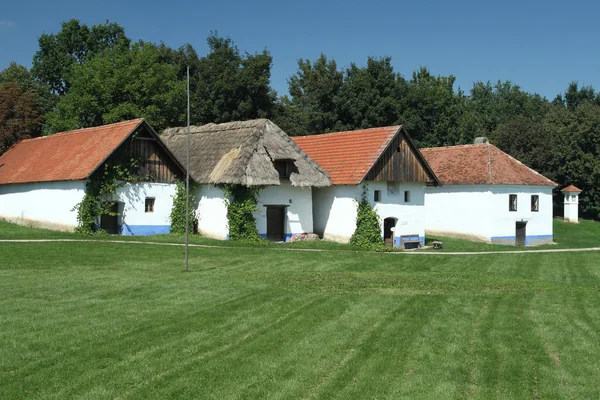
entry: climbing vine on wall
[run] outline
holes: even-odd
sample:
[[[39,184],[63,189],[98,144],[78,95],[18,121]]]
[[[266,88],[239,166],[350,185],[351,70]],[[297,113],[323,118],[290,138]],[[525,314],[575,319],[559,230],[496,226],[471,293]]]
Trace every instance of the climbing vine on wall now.
[[[171,225],[170,232],[173,234],[184,234],[186,230],[186,215],[185,211],[186,207],[186,190],[184,182],[176,181],[176,191],[173,197],[173,204],[170,216]],[[195,219],[195,197],[191,192],[193,188],[190,185],[189,204],[189,208],[188,212],[189,220],[189,232],[192,233]]]
[[[227,214],[229,229],[229,238],[232,240],[239,240],[258,244],[266,242],[259,236],[255,219],[252,213],[258,210],[257,204],[258,194],[261,188],[257,186],[252,186],[232,185],[226,184],[220,186],[224,193],[226,198]]]
[[[73,210],[77,212],[77,217],[78,225],[75,229],[76,232],[87,235],[96,234],[105,232],[98,227],[99,217],[102,215],[119,215],[112,211],[113,206],[118,202],[117,189],[127,183],[134,183],[146,179],[138,174],[140,161],[135,158],[131,158],[125,162],[112,162],[108,161],[97,171],[90,178],[86,184],[86,191],[82,201],[75,206]]]
[[[368,201],[368,195],[367,188],[363,186],[363,191],[360,200],[357,200],[358,204],[356,227],[356,229],[350,239],[349,244],[366,249],[380,251],[385,249],[384,243],[381,234],[381,228],[379,216]]]

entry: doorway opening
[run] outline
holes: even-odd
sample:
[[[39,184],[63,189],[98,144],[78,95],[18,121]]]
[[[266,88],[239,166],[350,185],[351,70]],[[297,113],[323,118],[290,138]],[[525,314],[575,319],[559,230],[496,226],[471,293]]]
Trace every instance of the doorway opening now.
[[[389,217],[384,219],[384,241],[386,245],[393,246],[394,244],[394,229],[396,226],[398,219],[396,218]]]
[[[285,241],[285,214],[286,206],[266,206],[266,211],[267,239],[271,241]]]
[[[102,214],[100,217],[100,229],[104,230],[109,234],[120,234],[119,223],[119,208],[120,202],[114,202],[109,209],[109,214]]]
[[[526,222],[518,221],[520,222],[516,222],[516,235],[515,244],[518,246],[525,246],[526,244],[526,226],[527,222]]]

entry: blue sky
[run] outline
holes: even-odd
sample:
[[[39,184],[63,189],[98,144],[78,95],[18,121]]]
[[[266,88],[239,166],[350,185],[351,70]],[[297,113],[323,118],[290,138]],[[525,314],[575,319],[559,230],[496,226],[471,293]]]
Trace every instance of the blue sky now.
[[[351,61],[364,66],[368,56],[391,56],[396,71],[408,78],[418,66],[426,66],[435,74],[456,75],[457,85],[467,92],[475,81],[510,80],[530,92],[536,92],[550,99],[565,90],[569,82],[574,80],[600,90],[600,2],[568,1],[497,1],[487,5],[485,1],[325,1],[305,0],[300,2],[268,1],[113,1],[33,1],[21,0],[4,3],[0,12],[0,70],[13,61],[30,66],[39,35],[59,31],[61,22],[75,17],[89,25],[111,20],[125,27],[127,35],[133,39],[165,43],[173,48],[190,42],[200,55],[207,54],[206,38],[211,30],[217,30],[221,36],[230,36],[242,51],[255,52],[267,48],[273,56],[272,85],[280,94],[287,93],[287,78],[296,71],[298,58],[316,59],[322,52],[342,66],[347,66]]]

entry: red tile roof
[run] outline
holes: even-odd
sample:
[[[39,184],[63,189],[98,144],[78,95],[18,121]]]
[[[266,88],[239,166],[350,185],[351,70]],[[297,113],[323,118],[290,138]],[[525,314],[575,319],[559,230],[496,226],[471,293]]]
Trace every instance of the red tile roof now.
[[[85,179],[142,123],[143,119],[137,119],[103,126],[71,131],[48,136],[20,141],[14,145],[0,157],[0,184],[79,180]]]
[[[327,172],[333,184],[359,184],[386,148],[388,144],[398,131],[401,126],[390,126],[377,128],[298,137],[292,138],[301,148],[305,152]]]
[[[557,186],[557,184],[490,144],[474,144],[467,145],[421,149],[421,152],[443,185],[473,184],[535,185],[540,186]]]
[[[570,185],[565,188],[560,191],[562,192],[582,192],[582,190],[573,185]]]

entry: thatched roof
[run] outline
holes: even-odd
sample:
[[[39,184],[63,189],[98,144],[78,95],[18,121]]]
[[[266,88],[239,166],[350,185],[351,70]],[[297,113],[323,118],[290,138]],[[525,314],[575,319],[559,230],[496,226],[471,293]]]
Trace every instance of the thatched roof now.
[[[293,161],[295,168],[290,177],[290,181],[293,186],[308,187],[322,187],[332,185],[328,175],[277,126],[268,119],[255,120],[198,126],[190,126],[190,161],[189,172],[194,181],[203,184],[239,184],[248,186],[269,185],[280,185],[280,177],[272,162],[287,160]],[[165,129],[160,138],[184,166],[186,162],[186,127]]]

